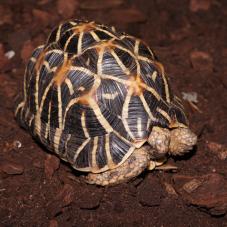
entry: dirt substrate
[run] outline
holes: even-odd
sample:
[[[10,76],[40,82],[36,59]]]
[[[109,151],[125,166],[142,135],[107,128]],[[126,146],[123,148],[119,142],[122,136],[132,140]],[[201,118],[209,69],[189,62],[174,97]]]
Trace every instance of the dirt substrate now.
[[[1,0],[0,5],[0,185],[0,226],[161,226],[165,227],[172,226],[186,227],[191,226],[227,226],[227,172],[226,168],[227,146],[227,27],[226,21],[227,15],[227,0],[137,0],[133,1],[113,0],[104,1],[100,0],[87,1],[83,0],[56,1],[52,0]],[[102,23],[114,25],[118,28],[143,39],[150,45],[164,65],[175,93],[182,98],[190,119],[191,127],[199,136],[198,144],[195,150],[185,157],[180,159],[170,159],[169,164],[176,166],[178,170],[172,171],[159,171],[147,172],[131,182],[108,188],[99,187],[85,184],[81,179],[80,174],[41,147],[22,129],[17,125],[13,117],[14,99],[18,92],[22,87],[25,64],[34,47],[44,42],[51,28],[60,22],[70,18],[91,19]],[[13,57],[9,55],[15,53]]]

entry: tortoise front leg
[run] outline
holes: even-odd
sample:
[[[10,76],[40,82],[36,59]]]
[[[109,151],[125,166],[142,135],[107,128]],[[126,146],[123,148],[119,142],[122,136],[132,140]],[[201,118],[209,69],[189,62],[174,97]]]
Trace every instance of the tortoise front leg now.
[[[148,152],[145,147],[140,147],[142,148],[135,149],[135,150],[131,155],[123,164],[118,167],[114,169],[112,169],[102,173],[89,173],[87,177],[86,178],[87,183],[92,184],[103,185],[101,186],[120,184],[118,183],[126,182],[133,178],[137,176],[141,173],[148,167],[150,159],[150,156]]]

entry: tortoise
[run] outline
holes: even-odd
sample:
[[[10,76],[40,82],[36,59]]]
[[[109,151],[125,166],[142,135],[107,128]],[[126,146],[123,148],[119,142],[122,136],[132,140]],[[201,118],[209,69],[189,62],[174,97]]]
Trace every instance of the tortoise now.
[[[32,136],[62,159],[70,163],[73,168],[83,172],[87,172],[86,181],[91,184],[103,185],[111,185],[129,181],[137,176],[146,169],[153,169],[155,160],[172,155],[181,155],[189,151],[196,143],[198,137],[189,129],[188,122],[181,100],[172,93],[168,79],[165,74],[164,68],[148,45],[140,39],[118,31],[114,28],[93,22],[78,20],[72,20],[62,23],[52,30],[45,44],[37,47],[33,52],[27,64],[24,77],[23,94],[15,109],[15,115],[17,120],[22,127],[29,131]]]

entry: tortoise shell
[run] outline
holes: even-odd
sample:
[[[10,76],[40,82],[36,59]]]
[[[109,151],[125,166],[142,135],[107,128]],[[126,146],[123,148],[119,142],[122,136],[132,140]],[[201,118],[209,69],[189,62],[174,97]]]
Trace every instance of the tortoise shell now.
[[[148,46],[141,40],[132,36],[117,31],[113,28],[87,21],[72,20],[61,24],[52,31],[45,44],[35,49],[27,65],[24,78],[24,88],[22,101],[16,107],[15,114],[18,122],[51,151],[55,153],[62,159],[67,161],[77,170],[97,173],[115,168],[120,165],[131,155],[135,148],[141,147],[146,141],[153,127],[158,126],[165,128],[172,128],[181,126],[186,127],[188,123],[179,99],[172,93],[162,65]]]

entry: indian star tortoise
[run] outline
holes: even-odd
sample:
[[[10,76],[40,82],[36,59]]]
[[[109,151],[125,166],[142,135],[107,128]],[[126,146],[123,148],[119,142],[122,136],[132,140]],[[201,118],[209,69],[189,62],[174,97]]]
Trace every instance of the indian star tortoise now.
[[[90,184],[105,185],[110,185],[128,181],[137,176],[143,171],[153,165],[155,159],[171,155],[181,155],[190,150],[196,143],[197,137],[188,127],[188,121],[185,115],[180,99],[173,95],[162,65],[148,46],[141,40],[132,36],[116,31],[114,27],[109,27],[92,22],[76,20],[72,20],[62,23],[51,32],[45,44],[37,47],[33,52],[26,68],[24,79],[23,97],[16,106],[15,115],[19,124],[30,132],[32,136],[42,143],[48,150],[52,151],[62,159],[70,163],[73,168],[80,171],[89,172],[85,180]]]

